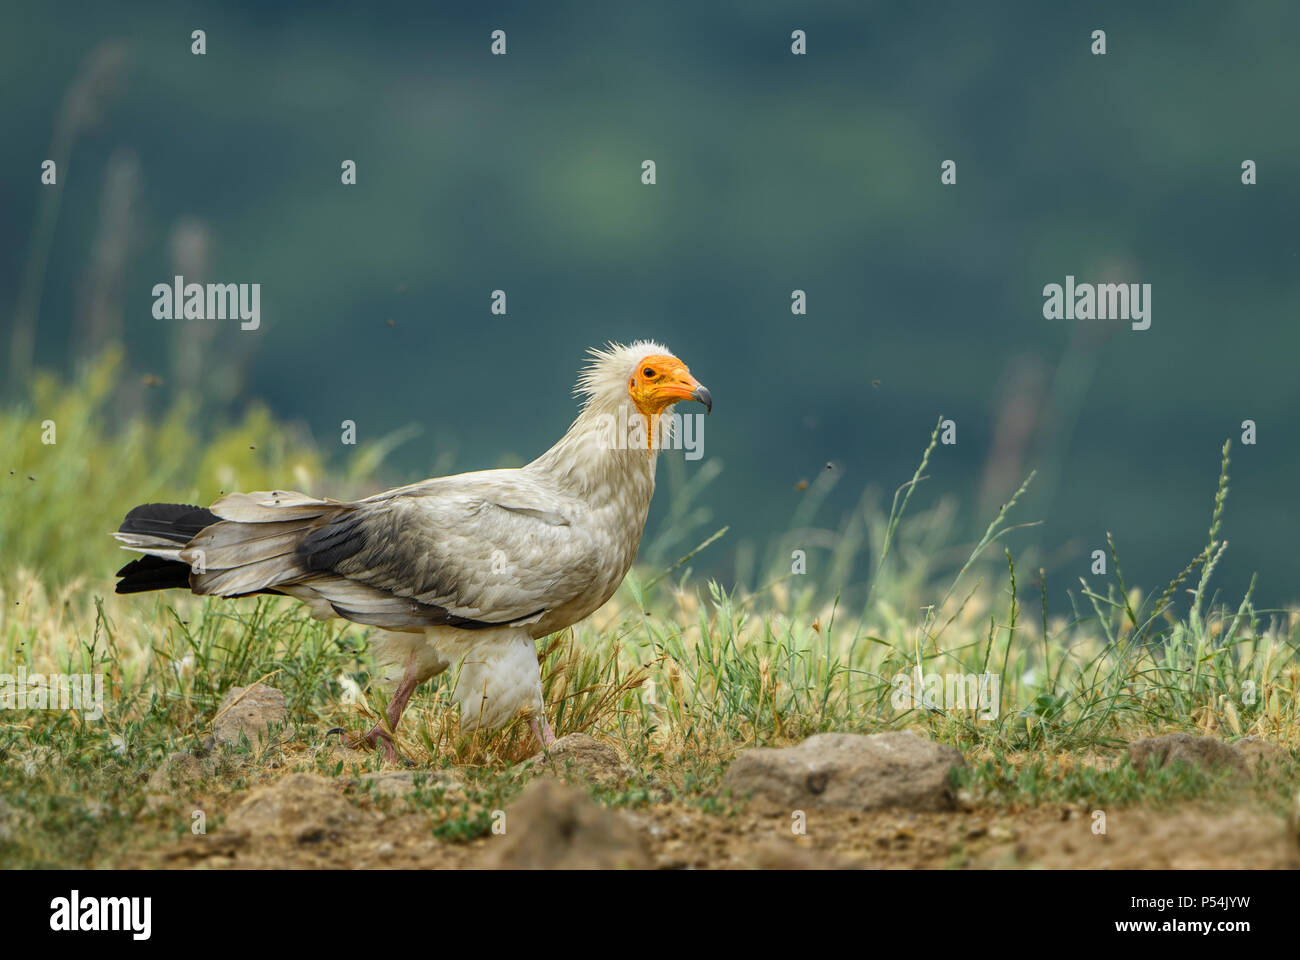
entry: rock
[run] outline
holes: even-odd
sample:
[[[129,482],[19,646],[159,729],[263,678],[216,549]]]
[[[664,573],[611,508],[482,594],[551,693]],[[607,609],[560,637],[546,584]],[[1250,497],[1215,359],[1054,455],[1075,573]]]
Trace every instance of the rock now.
[[[785,748],[758,748],[742,751],[727,772],[721,785],[739,799],[747,795],[756,803],[786,809],[829,807],[863,810],[897,807],[919,810],[949,810],[955,808],[955,795],[949,779],[951,770],[966,766],[963,757],[955,748],[941,746],[910,732],[890,732],[870,735],[835,733],[813,735],[797,746]]]
[[[1291,760],[1290,753],[1282,746],[1262,740],[1258,737],[1250,736],[1234,743],[1232,747],[1242,758],[1251,773],[1281,772]]]
[[[463,784],[460,778],[452,771],[378,771],[364,774],[348,783],[357,786],[366,792],[373,790],[383,796],[398,797],[410,794],[417,790],[432,791],[440,789],[449,794],[460,792]]]
[[[620,814],[598,806],[579,788],[544,778],[533,781],[507,812],[505,836],[493,838],[493,848],[487,858],[487,866],[503,869],[646,869],[652,864],[643,834]]]
[[[1130,742],[1128,746],[1129,759],[1134,769],[1141,773],[1170,764],[1177,763],[1208,769],[1227,767],[1243,773],[1245,769],[1245,761],[1229,745],[1213,737],[1177,733],[1162,736],[1143,738]]]
[[[1290,754],[1283,747],[1250,736],[1234,744],[1228,744],[1214,737],[1176,733],[1161,736],[1137,739],[1127,746],[1131,764],[1139,772],[1144,773],[1152,769],[1177,762],[1210,770],[1229,769],[1239,774],[1251,773],[1267,769],[1277,770],[1290,761]]]
[[[170,795],[180,787],[200,781],[207,775],[201,762],[191,754],[179,752],[170,755],[163,762],[149,777],[146,787],[146,793],[153,799],[161,799]]]
[[[362,821],[360,812],[340,796],[332,782],[316,774],[292,773],[273,783],[255,788],[229,817],[227,828],[233,832],[262,837],[286,836],[299,843],[317,842],[328,837],[335,837],[343,830]]]
[[[255,684],[250,687],[234,687],[227,691],[220,704],[214,725],[216,741],[232,745],[238,745],[242,736],[246,736],[250,744],[255,745],[261,740],[266,740],[269,725],[286,723],[288,714],[286,696],[278,689],[262,684]]]
[[[613,787],[626,782],[632,772],[623,762],[615,749],[585,734],[575,733],[557,739],[547,750],[534,756],[529,760],[535,767],[565,779],[578,779]]]

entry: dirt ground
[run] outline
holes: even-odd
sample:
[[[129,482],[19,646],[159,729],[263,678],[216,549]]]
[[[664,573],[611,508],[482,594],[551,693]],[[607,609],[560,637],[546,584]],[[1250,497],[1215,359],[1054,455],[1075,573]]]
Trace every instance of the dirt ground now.
[[[1268,869],[1300,867],[1300,818],[1288,819],[1237,789],[1225,800],[1092,809],[1087,803],[990,801],[951,788],[944,777],[924,777],[961,757],[906,732],[865,738],[813,737],[797,748],[753,751],[728,774],[757,765],[762,775],[743,793],[679,793],[661,787],[628,792],[632,771],[612,746],[581,735],[567,736],[525,763],[506,768],[418,770],[394,763],[375,770],[374,758],[338,744],[320,754],[289,751],[213,764],[177,753],[149,779],[149,820],[138,827],[155,841],[132,848],[115,866],[160,869],[429,869],[452,868],[829,869],[977,868]],[[907,786],[903,801],[865,802],[869,792],[826,787],[774,801],[767,784],[801,789],[816,778],[804,773],[782,780],[783,762],[804,771],[808,748],[841,758],[837,784],[844,786],[848,761],[834,749],[888,749],[889,764],[873,772],[868,787],[891,781]],[[1215,749],[1237,763],[1236,753],[1207,738],[1175,737],[1138,741],[1143,766],[1151,749]],[[861,806],[854,811],[826,802],[833,796]],[[1237,782],[1248,780],[1244,758]]]
[[[1096,833],[1093,812],[1060,803],[1022,810],[978,809],[943,812],[805,810],[804,835],[795,835],[792,812],[743,810],[730,815],[706,812],[679,802],[647,805],[631,810],[607,810],[591,803],[579,789],[555,787],[517,828],[512,806],[508,831],[465,841],[433,838],[427,813],[382,811],[366,801],[354,802],[322,778],[293,775],[247,799],[228,827],[207,835],[188,837],[127,859],[124,867],[226,869],[378,868],[417,869],[565,866],[620,866],[670,869],[941,868],[1300,868],[1300,846],[1283,818],[1244,808],[1220,810],[1192,807],[1162,812],[1140,809],[1106,811],[1105,834]]]

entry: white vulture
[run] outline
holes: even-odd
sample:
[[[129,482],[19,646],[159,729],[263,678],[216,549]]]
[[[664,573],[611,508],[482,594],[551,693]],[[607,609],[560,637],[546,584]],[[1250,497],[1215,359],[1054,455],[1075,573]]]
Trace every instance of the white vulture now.
[[[461,665],[454,696],[460,708],[462,728],[497,728],[522,712],[543,747],[555,739],[545,715],[535,640],[576,623],[604,604],[618,588],[637,552],[653,490],[657,454],[674,420],[663,413],[684,398],[699,401],[711,412],[711,395],[664,346],[645,341],[593,350],[574,393],[585,398],[580,413],[559,442],[522,468],[479,471],[427,480],[350,502],[281,491],[227,494],[207,508],[178,504],[143,504],[131,510],[114,536],[128,549],[146,554],[118,570],[118,594],[184,587],[199,595],[239,597],[266,592],[302,599],[316,619],[339,617],[381,629],[369,638],[383,680],[394,687],[385,719],[362,738],[394,759],[392,734],[415,687],[456,663]]]

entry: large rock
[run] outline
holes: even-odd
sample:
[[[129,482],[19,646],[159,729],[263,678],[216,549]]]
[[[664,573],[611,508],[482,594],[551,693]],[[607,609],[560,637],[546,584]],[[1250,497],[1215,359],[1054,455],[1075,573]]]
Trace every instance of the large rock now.
[[[556,739],[546,751],[537,754],[528,760],[534,767],[562,778],[593,782],[608,786],[619,785],[626,781],[631,773],[614,748],[585,734],[575,733]]]
[[[1178,763],[1210,770],[1228,769],[1240,774],[1259,772],[1270,770],[1277,772],[1291,760],[1289,754],[1283,747],[1249,736],[1231,745],[1214,737],[1176,733],[1154,737],[1142,738],[1129,743],[1128,752],[1131,764],[1140,773],[1171,764]]]
[[[962,756],[956,749],[939,745],[910,732],[890,732],[871,735],[836,733],[814,735],[797,746],[785,748],[759,748],[742,751],[725,775],[722,785],[736,797],[750,796],[755,803],[787,809],[830,807],[863,810],[898,807],[916,810],[950,810],[956,805],[950,778],[951,771],[966,766]]]
[[[361,813],[340,796],[332,782],[316,774],[292,773],[273,783],[255,788],[230,816],[225,827],[232,832],[263,838],[286,837],[299,843],[311,843],[337,836],[346,829],[361,822]]]
[[[597,805],[579,788],[546,778],[533,781],[507,811],[505,836],[495,838],[485,866],[506,869],[646,869],[652,864],[644,836],[626,817]]]
[[[286,697],[280,690],[260,683],[247,687],[234,687],[227,691],[219,706],[214,726],[216,739],[221,742],[232,745],[238,745],[242,736],[246,736],[250,744],[257,745],[259,741],[267,739],[268,727],[286,722],[288,714]]]

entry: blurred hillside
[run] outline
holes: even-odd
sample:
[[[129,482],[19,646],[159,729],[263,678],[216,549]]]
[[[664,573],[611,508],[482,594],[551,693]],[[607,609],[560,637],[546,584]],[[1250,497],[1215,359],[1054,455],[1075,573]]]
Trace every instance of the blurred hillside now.
[[[1300,7],[1282,1],[1223,4],[845,4],[495,4],[490,12],[425,5],[9,3],[0,15],[0,327],[6,400],[28,399],[32,368],[68,373],[119,340],[126,350],[95,421],[123,431],[138,413],[163,417],[192,395],[192,429],[291,422],[327,472],[360,479],[376,464],[376,441],[406,436],[381,462],[386,482],[526,461],[551,445],[575,413],[570,390],[586,346],[650,336],[669,343],[715,396],[702,461],[664,464],[666,489],[722,471],[688,499],[700,538],[727,523],[730,533],[695,561],[702,570],[750,584],[790,551],[778,536],[793,524],[838,528],[870,484],[887,499],[909,477],[939,415],[957,421],[958,444],[938,448],[918,497],[956,499],[955,534],[974,538],[1031,468],[1040,471],[1016,519],[1045,521],[1010,538],[1014,550],[1033,544],[1055,587],[1073,587],[1111,530],[1129,583],[1162,584],[1200,550],[1224,438],[1235,440],[1227,555],[1215,580],[1239,596],[1256,570],[1263,604],[1300,595],[1296,382],[1300,167],[1295,50]],[[1067,277],[1152,284],[1153,325],[1043,319],[1042,288]],[[242,332],[237,321],[155,320],[151,289],[179,273],[196,282],[261,283],[262,328]],[[121,508],[223,483],[186,472],[188,490],[123,490]],[[658,498],[648,529],[667,529],[673,494]],[[807,30],[809,55],[790,55],[792,29]],[[507,31],[508,55],[490,56],[490,32]],[[1259,185],[1240,184],[1241,160],[1257,161]],[[43,160],[59,161],[58,185],[40,185]],[[810,576],[830,562],[809,535]],[[1089,34],[1106,29],[1108,55],[1091,56]],[[340,444],[341,421],[356,421],[360,445]],[[790,314],[793,289],[807,290],[808,316]],[[957,161],[957,185],[939,184],[940,162]],[[1258,423],[1258,445],[1239,445],[1245,418]],[[192,56],[190,32],[206,30],[207,54]],[[340,184],[342,161],[357,162],[357,185]],[[489,313],[495,289],[507,292],[508,314]],[[657,162],[657,184],[639,182],[644,159]],[[49,415],[30,407],[32,431]]]

